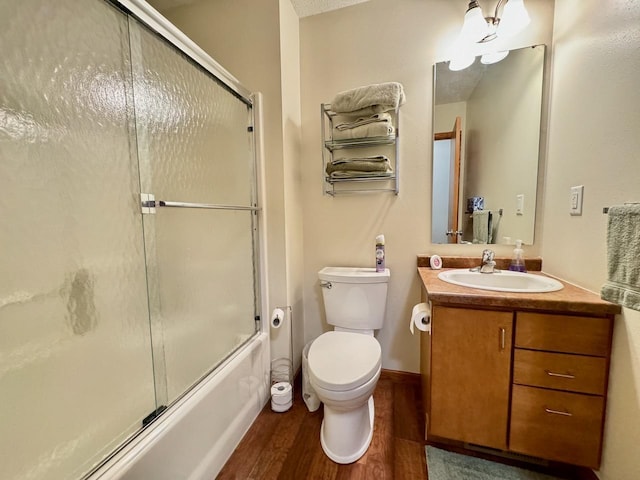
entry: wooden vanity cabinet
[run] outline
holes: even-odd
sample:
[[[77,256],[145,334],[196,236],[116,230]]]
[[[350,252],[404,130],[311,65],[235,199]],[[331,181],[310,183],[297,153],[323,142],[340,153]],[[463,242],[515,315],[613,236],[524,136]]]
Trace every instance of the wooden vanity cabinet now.
[[[598,469],[600,463],[603,425],[612,329],[612,318],[545,314],[517,311],[514,347],[514,366],[509,445],[510,450],[534,456]]]
[[[421,341],[422,355],[429,358],[422,361],[423,391],[426,396],[426,436],[434,436],[591,468],[598,468],[600,460],[613,319],[613,315],[599,317],[504,310],[489,310],[432,305],[432,335],[424,335]]]
[[[430,391],[430,418],[428,432],[433,435],[503,450],[507,449],[507,431],[509,410],[512,333],[513,329],[513,313],[434,306],[432,312]]]

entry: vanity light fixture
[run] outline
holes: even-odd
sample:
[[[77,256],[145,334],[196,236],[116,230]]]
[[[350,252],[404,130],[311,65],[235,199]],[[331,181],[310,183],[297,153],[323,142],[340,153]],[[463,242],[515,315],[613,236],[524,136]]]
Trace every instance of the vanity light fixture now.
[[[464,23],[454,47],[455,54],[448,67],[452,70],[461,70],[471,65],[475,60],[474,47],[478,44],[487,44],[499,37],[506,37],[515,35],[524,29],[531,22],[523,0],[498,0],[493,16],[485,17],[477,0],[470,0],[464,18]],[[508,51],[498,51],[494,50],[483,54],[481,60],[483,64],[495,63],[503,59],[508,55]],[[502,17],[498,16],[502,6]]]

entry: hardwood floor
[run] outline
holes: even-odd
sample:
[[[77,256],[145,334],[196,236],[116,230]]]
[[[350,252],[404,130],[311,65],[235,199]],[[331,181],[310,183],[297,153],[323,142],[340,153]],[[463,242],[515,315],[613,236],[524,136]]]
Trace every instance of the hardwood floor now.
[[[421,414],[420,376],[383,370],[374,393],[375,411],[374,433],[371,445],[365,455],[355,463],[347,465],[339,465],[330,460],[323,452],[320,443],[320,431],[322,420],[322,407],[314,413],[309,412],[301,397],[300,380],[296,382],[294,404],[288,412],[278,414],[270,410],[270,402],[263,410],[219,474],[218,479],[267,479],[298,480],[307,479],[338,480],[355,479],[370,480],[397,479],[416,480],[427,479],[424,445],[424,427]]]

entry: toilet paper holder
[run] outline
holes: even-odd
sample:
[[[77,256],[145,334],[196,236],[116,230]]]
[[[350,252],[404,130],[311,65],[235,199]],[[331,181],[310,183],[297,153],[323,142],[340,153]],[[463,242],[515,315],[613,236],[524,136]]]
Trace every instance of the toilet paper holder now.
[[[275,329],[279,329],[286,323],[288,323],[288,357],[282,357],[271,359],[271,368],[270,377],[272,386],[278,383],[284,382],[289,383],[293,389],[293,327],[291,319],[292,313],[292,306],[285,306],[283,307],[277,307],[272,311],[270,326]],[[281,412],[286,410],[277,410]]]

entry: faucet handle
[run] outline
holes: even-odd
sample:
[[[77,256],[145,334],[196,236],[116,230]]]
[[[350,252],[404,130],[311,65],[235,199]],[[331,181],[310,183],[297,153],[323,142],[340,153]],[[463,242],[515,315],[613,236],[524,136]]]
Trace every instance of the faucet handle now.
[[[482,253],[482,262],[485,263],[493,261],[495,254],[492,250],[488,249],[484,249]]]

